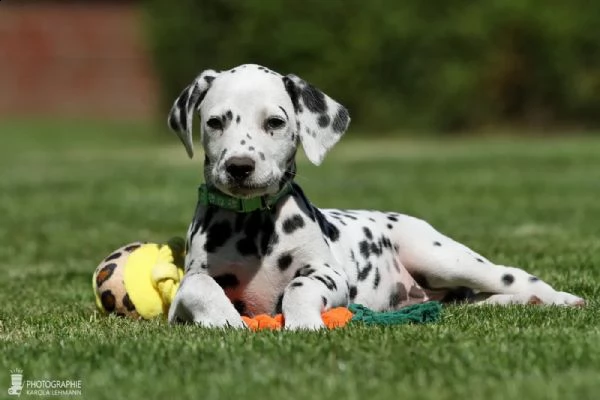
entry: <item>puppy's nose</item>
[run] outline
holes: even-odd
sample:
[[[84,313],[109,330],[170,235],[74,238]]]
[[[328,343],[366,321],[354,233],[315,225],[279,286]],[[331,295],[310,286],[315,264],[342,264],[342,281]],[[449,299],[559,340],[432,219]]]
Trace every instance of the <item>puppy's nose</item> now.
[[[254,172],[255,168],[255,161],[248,157],[232,157],[225,163],[226,172],[235,180],[239,181],[243,180],[247,178]]]

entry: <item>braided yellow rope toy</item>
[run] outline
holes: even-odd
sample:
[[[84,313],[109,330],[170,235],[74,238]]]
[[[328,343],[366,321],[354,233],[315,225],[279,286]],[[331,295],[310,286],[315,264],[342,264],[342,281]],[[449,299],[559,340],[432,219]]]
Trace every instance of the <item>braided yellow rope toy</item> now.
[[[149,319],[162,315],[166,317],[170,305],[176,293],[183,275],[184,241],[178,237],[163,245],[154,243],[136,242],[123,246],[112,253],[99,264],[93,275],[93,286],[97,308],[101,311],[127,317]]]

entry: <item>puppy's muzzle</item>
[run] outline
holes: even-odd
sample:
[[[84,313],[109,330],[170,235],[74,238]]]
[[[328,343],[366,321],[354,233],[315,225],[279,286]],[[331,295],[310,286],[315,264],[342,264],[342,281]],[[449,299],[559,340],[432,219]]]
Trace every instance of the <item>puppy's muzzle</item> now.
[[[225,165],[225,169],[229,177],[235,182],[240,183],[244,181],[251,176],[255,169],[255,161],[248,157],[232,157],[227,160]]]

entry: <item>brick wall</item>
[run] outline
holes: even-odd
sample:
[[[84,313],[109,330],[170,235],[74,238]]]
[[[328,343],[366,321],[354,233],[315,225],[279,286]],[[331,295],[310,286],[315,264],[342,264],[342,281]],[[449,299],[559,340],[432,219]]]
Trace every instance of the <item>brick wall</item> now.
[[[20,2],[23,0],[7,0],[0,3],[0,117],[52,116],[70,118],[84,117],[118,119],[144,119],[155,117],[158,101],[157,84],[152,68],[150,57],[144,42],[139,4],[134,2]]]

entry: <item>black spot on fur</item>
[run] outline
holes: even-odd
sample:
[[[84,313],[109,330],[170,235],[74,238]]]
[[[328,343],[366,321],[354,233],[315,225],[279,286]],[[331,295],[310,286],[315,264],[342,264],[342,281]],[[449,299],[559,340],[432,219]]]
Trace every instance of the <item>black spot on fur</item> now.
[[[295,278],[298,277],[304,277],[312,275],[315,271],[315,269],[311,267],[312,266],[308,264],[297,270],[294,276]]]
[[[476,261],[480,263],[484,263],[484,260],[480,258],[476,258]]]
[[[301,282],[295,281],[297,282],[293,282],[291,283],[291,287],[299,287],[303,286],[303,282]]]
[[[398,307],[401,303],[403,301],[409,300],[408,299],[408,295],[406,289],[404,285],[400,283],[397,283],[395,288],[391,294],[389,300],[389,306],[390,308],[394,308]]]
[[[232,231],[229,221],[225,220],[214,224],[210,227],[208,231],[204,248],[208,253],[214,253],[217,249],[225,244],[227,240],[231,237]]]
[[[301,93],[302,99],[305,105],[310,112],[322,114],[327,111],[327,105],[324,94],[313,86],[309,84],[306,84]]]
[[[318,123],[319,127],[324,128],[326,128],[330,123],[330,117],[326,114],[321,114],[318,119]]]
[[[115,309],[116,305],[116,301],[115,297],[111,291],[110,290],[106,290],[101,293],[101,303],[104,309],[108,312],[113,312]]]
[[[244,256],[253,255],[258,255],[258,249],[253,239],[246,237],[247,238],[240,239],[236,244],[236,248],[240,254]]]
[[[210,76],[206,75],[208,76],[204,76],[204,81],[205,79],[206,83],[210,84],[215,78],[214,76]]]
[[[504,274],[502,277],[502,281],[506,286],[511,285],[514,281],[515,279],[513,275],[511,274]]]
[[[250,146],[249,149],[249,151],[253,151],[256,149],[252,146]]]
[[[240,282],[239,281],[239,280],[235,275],[230,273],[225,274],[214,277],[214,279],[217,283],[220,286],[224,289],[229,288],[234,288],[238,286]]]
[[[236,118],[236,122],[238,125],[241,121],[241,117],[238,115]]]
[[[241,232],[242,228],[243,230],[245,220],[247,215],[246,213],[236,213],[236,216],[234,226],[235,232]]]
[[[380,240],[381,240],[382,246],[385,248],[392,248],[392,244],[389,238],[385,236],[382,236]]]
[[[334,225],[328,221],[326,233],[330,240],[334,242],[338,240],[339,239],[339,235],[340,233],[338,228]]]
[[[284,271],[288,269],[292,263],[293,262],[293,258],[289,253],[285,253],[279,257],[277,261],[278,268],[282,271]]]
[[[262,215],[260,211],[253,211],[250,215],[246,221],[244,229],[244,233],[249,237],[253,238],[257,236],[262,225]]]
[[[362,256],[367,260],[370,254],[369,243],[365,240],[364,240],[359,243],[359,249]]]
[[[532,283],[539,281],[539,278],[535,276],[530,276],[529,278],[529,282],[533,282]]]
[[[388,223],[387,226],[387,228],[391,230],[393,227],[392,225]]]
[[[349,119],[349,115],[348,111],[345,107],[341,106],[338,110],[334,118],[332,127],[334,132],[338,133],[342,133],[346,128],[348,124]]]
[[[246,141],[245,140],[241,140],[240,144],[243,145],[247,144],[246,143]]]
[[[233,119],[233,115],[231,111],[232,110],[228,110],[225,115],[227,119],[231,121]]]
[[[387,219],[391,221],[396,222],[398,221],[398,218],[394,215],[389,215],[388,214]]]
[[[246,305],[244,301],[240,300],[235,300],[233,303],[233,305],[237,312],[241,315],[246,315]]]
[[[322,297],[322,301],[323,307],[326,307],[328,303],[327,299],[323,296]]]
[[[179,118],[179,123],[181,127],[186,127],[187,104],[189,97],[191,91],[187,88],[186,87],[177,100],[176,105],[176,107],[180,110],[181,110]]]
[[[204,90],[200,92],[194,91],[190,99],[190,104],[194,104],[196,106],[201,103],[206,95],[207,91],[208,90]]]
[[[357,287],[355,286],[350,286],[349,291],[350,300],[354,300],[357,295]]]
[[[373,236],[371,230],[367,227],[363,227],[363,231],[367,239],[372,240],[373,238]]]
[[[298,114],[301,110],[298,97],[298,91],[296,86],[293,80],[286,76],[282,78],[282,79],[285,89],[289,96],[292,102],[294,110]]]
[[[326,275],[322,276],[314,276],[314,279],[318,280],[322,283],[330,290],[336,290],[337,286],[335,282],[330,276]]]
[[[357,278],[360,281],[364,281],[368,276],[372,268],[373,267],[371,262],[369,262],[363,269],[359,271]]]
[[[279,240],[279,235],[275,232],[273,232],[270,238],[269,244],[268,245],[266,249],[267,250],[262,253],[265,255],[270,255],[277,244],[278,244]]]
[[[125,306],[128,311],[132,312],[136,310],[134,305],[131,301],[128,293],[123,297],[122,302],[124,306]]]
[[[285,293],[281,293],[278,297],[275,307],[274,313],[277,314],[283,313],[282,312],[282,305],[284,294]]]
[[[311,216],[311,219],[316,220],[321,230],[330,240],[334,242],[338,240],[340,235],[339,229],[335,225],[330,222],[320,210],[316,208],[312,208],[313,213],[314,217]]]
[[[383,252],[381,243],[371,242],[370,248],[371,252],[377,256],[380,256],[382,253]]]
[[[433,244],[434,246],[441,247],[441,243],[437,241],[434,241]]]
[[[375,271],[375,276],[373,284],[373,289],[377,289],[380,283],[381,276],[380,273],[379,268],[376,268]]]
[[[247,218],[244,224],[244,230],[245,237],[241,239],[236,243],[236,247],[241,254],[246,256],[249,255],[254,255],[258,256],[258,250],[256,242],[258,235],[262,225],[262,220],[260,211],[255,211],[250,214]]]
[[[283,107],[279,106],[278,106],[285,115],[286,119],[289,120],[289,117],[286,111]]]
[[[304,220],[300,214],[296,214],[291,217],[290,217],[283,221],[282,226],[283,231],[287,234],[291,234],[298,229],[304,228],[305,224]]]
[[[211,223],[213,218],[217,211],[217,208],[213,206],[208,206],[204,215],[204,219],[202,220],[200,233],[201,232],[202,233],[206,232],[207,228],[209,227]],[[196,232],[192,232],[192,237],[194,237]],[[197,231],[198,227],[196,227]]]
[[[264,217],[261,229],[260,246],[261,254],[264,255],[270,252],[269,249],[273,247],[272,241],[275,234],[275,226],[273,220],[267,216]],[[274,238],[277,240],[279,238]]]
[[[263,152],[259,152],[259,155],[262,161],[265,161],[266,157],[265,159],[265,154]]]

